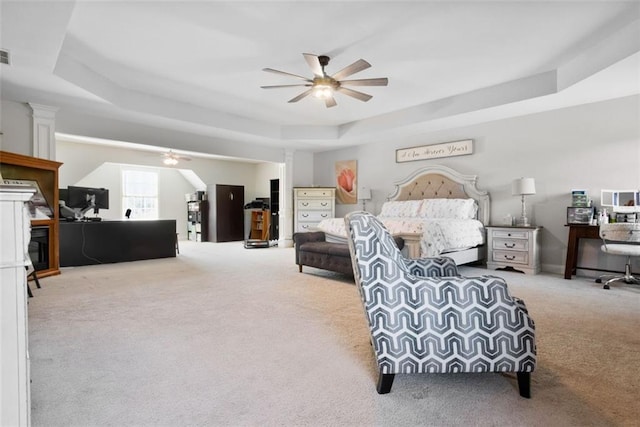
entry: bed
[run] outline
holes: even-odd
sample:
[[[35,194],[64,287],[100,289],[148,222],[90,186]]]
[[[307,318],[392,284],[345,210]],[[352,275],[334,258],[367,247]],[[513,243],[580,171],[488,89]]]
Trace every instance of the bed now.
[[[459,265],[484,260],[486,255],[484,226],[488,225],[490,214],[490,199],[488,193],[477,188],[475,175],[463,175],[452,169],[441,165],[434,165],[419,169],[406,178],[395,183],[395,190],[387,199],[378,216],[392,234],[403,238],[405,242],[405,254],[411,258],[428,257],[443,255],[449,256]],[[317,228],[326,233],[327,241],[346,242],[346,235],[343,218],[333,218],[322,221]]]

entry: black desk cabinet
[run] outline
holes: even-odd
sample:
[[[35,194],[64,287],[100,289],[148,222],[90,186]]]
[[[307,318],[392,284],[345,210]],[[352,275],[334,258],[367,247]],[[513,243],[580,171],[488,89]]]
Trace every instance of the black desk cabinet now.
[[[60,266],[64,267],[123,262],[159,258],[176,257],[176,220],[106,220],[98,222],[60,222]]]

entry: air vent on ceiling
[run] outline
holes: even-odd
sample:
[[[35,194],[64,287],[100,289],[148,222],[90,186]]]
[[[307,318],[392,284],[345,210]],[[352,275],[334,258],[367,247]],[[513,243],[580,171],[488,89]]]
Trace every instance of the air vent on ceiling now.
[[[7,50],[1,49],[0,50],[0,63],[9,65],[10,64],[9,57],[9,53]]]

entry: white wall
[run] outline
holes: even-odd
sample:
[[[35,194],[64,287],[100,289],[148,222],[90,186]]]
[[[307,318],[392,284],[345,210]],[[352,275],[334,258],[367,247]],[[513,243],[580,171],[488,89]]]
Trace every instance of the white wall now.
[[[2,100],[0,103],[0,130],[3,134],[1,139],[2,143],[0,149],[4,151],[33,156],[32,129],[32,109],[26,104]]]
[[[443,164],[465,174],[478,175],[478,187],[489,192],[492,203],[491,222],[498,225],[505,214],[520,215],[520,199],[511,195],[510,184],[517,177],[527,176],[536,178],[537,195],[527,198],[528,213],[534,224],[543,226],[541,263],[546,271],[563,272],[567,246],[566,207],[570,205],[570,190],[576,188],[587,189],[598,205],[602,188],[640,189],[640,97],[634,96],[614,100],[420,135],[410,138],[316,154],[314,158],[314,184],[334,185],[334,163],[339,160],[357,160],[359,184],[372,187],[373,203],[367,203],[367,208],[377,213],[385,199],[393,190],[393,183],[404,178],[417,169],[433,164]],[[474,139],[474,151],[473,155],[395,164],[395,149],[457,140]],[[618,257],[606,257],[600,253],[598,240],[585,243],[581,256],[580,266],[622,269],[623,261]],[[337,205],[336,214],[341,216],[361,205]],[[640,261],[633,267],[640,271]]]
[[[293,187],[303,187],[316,185],[320,185],[320,183],[314,183],[314,154],[310,152],[300,151],[294,151],[294,164],[292,176],[292,183]]]
[[[256,170],[256,177],[255,188],[256,194],[254,198],[260,197],[262,198],[266,197],[270,197],[270,180],[279,178],[279,172],[280,164],[276,163],[262,163],[257,165]]]

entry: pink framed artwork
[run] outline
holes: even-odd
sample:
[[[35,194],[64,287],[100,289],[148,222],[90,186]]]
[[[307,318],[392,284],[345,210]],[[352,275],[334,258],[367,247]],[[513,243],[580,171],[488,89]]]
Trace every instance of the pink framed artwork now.
[[[346,161],[337,161],[335,164],[336,188],[336,195],[337,203],[342,204],[357,204],[357,160],[348,160]]]

